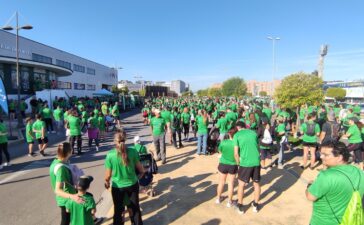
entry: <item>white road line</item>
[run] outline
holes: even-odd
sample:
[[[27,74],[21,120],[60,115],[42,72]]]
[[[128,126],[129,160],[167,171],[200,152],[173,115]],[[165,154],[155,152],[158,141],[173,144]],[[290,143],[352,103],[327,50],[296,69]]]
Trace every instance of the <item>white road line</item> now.
[[[51,159],[47,159],[49,160],[35,161],[24,167],[20,169],[21,170],[14,173],[0,181],[0,185],[1,185],[10,181],[16,178],[31,172],[37,169],[44,168],[44,166],[49,166]]]

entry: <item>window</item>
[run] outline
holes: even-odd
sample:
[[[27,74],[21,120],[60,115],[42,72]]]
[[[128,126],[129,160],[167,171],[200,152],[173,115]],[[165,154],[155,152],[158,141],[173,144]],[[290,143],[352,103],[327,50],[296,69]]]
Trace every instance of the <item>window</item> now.
[[[96,89],[96,85],[87,84],[87,90],[90,90],[95,91]]]
[[[95,75],[95,69],[89,68],[87,68],[87,74],[94,75]]]
[[[62,60],[56,59],[56,65],[66,68],[71,69],[71,64],[72,63],[68,62]]]
[[[3,80],[4,79],[4,75],[5,77],[3,69],[3,64],[0,64],[0,76]]]
[[[78,83],[74,83],[74,90],[85,90],[85,84]]]
[[[79,72],[85,73],[85,67],[80,65],[74,64],[73,65],[73,70]]]
[[[72,89],[72,83],[70,82],[66,82],[58,81],[57,83],[57,87],[60,89]]]
[[[52,64],[52,58],[50,57],[45,56],[33,53],[32,52],[32,57],[33,61],[45,63]]]

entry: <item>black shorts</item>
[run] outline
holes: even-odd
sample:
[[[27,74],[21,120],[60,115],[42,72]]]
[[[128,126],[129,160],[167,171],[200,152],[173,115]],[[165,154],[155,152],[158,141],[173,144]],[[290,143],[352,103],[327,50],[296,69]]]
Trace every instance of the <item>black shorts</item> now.
[[[218,167],[218,171],[223,174],[236,174],[238,169],[238,166],[236,165],[230,165],[219,163]]]
[[[317,143],[315,142],[316,143],[304,142],[303,140],[302,145],[305,147],[315,147],[316,148],[317,147]]]
[[[27,141],[27,144],[34,144],[34,141]]]
[[[244,182],[244,183],[248,183],[250,182],[250,178],[255,182],[257,183],[260,182],[260,177],[261,179],[260,172],[261,166],[249,167],[242,167],[240,166],[238,170],[238,179]]]
[[[40,144],[47,144],[48,142],[48,138],[46,137],[42,140],[41,138],[37,139],[39,145]]]
[[[15,110],[9,110],[10,113],[15,113]]]

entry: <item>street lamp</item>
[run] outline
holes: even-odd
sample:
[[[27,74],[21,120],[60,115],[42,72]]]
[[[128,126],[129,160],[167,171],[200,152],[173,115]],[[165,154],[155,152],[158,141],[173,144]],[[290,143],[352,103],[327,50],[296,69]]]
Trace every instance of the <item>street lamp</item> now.
[[[34,28],[30,25],[19,26],[18,21],[18,12],[17,10],[15,14],[16,18],[16,27],[10,26],[9,25],[2,27],[2,29],[8,31],[16,29],[16,69],[17,89],[17,96],[18,100],[17,115],[18,124],[17,127],[20,128],[24,127],[22,116],[20,110],[20,88],[21,90],[20,84],[19,65],[19,47],[18,49],[19,41],[19,30],[23,29],[25,30],[29,30]]]
[[[273,63],[272,76],[272,90],[271,94],[273,97],[274,91],[274,80],[276,69],[275,51],[275,42],[280,40],[280,37],[274,37],[268,36],[267,39],[272,41],[272,58],[273,62],[272,65]]]
[[[140,76],[135,76],[132,78],[139,79],[140,79],[140,80],[141,82],[141,90],[145,89],[144,88],[143,85],[144,87],[144,81],[142,80],[141,79],[144,77]]]

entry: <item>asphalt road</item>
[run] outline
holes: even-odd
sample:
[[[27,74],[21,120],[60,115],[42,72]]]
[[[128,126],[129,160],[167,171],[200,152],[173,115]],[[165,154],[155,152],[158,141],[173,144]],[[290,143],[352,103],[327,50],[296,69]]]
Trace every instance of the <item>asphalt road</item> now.
[[[60,224],[60,209],[56,206],[55,197],[50,185],[49,172],[49,165],[56,155],[56,146],[67,139],[64,135],[49,134],[50,144],[46,152],[50,155],[45,157],[38,155],[33,158],[27,157],[27,145],[24,143],[13,145],[9,149],[12,159],[12,166],[6,167],[0,171],[0,225],[37,225]],[[113,146],[113,132],[107,134],[105,142],[101,143],[100,151],[96,153],[95,148],[88,150],[86,136],[83,137],[83,148],[84,154],[80,156],[73,156],[70,160],[84,170],[85,174],[93,176],[94,180],[89,191],[93,194],[96,201],[101,200],[97,207],[98,212],[97,216],[105,216],[111,207],[112,203],[110,193],[105,190],[103,186],[104,176],[104,159],[106,154]],[[122,114],[122,121],[127,133],[127,144],[132,144],[134,136],[139,135],[144,144],[151,143],[150,129],[142,124],[140,110],[136,110]]]

